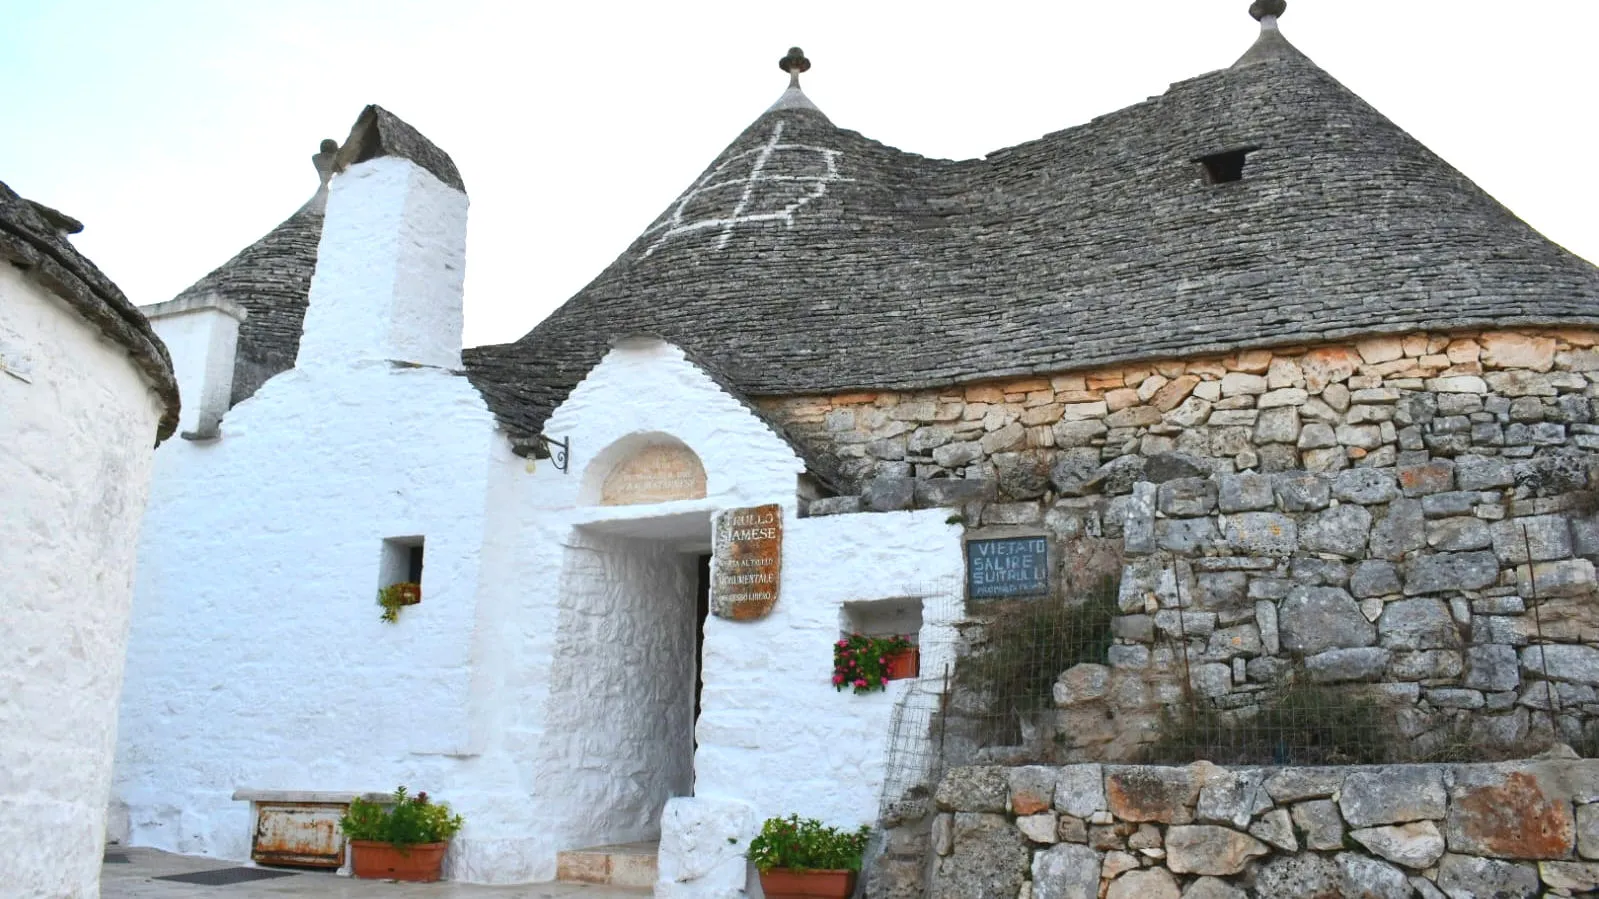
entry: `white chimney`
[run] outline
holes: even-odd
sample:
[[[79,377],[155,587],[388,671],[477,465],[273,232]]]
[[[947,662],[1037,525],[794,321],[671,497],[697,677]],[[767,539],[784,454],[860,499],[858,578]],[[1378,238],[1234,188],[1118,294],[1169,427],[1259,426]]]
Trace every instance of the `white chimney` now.
[[[230,405],[239,325],[246,319],[246,309],[215,295],[207,294],[168,301],[139,308],[169,350],[180,393],[182,408],[178,429],[182,437],[193,440],[210,440],[219,436],[219,424]]]
[[[332,181],[296,366],[310,368],[387,361],[455,369],[461,367],[462,309],[468,200],[459,176],[449,157],[403,121],[374,105],[365,109],[335,160],[336,175]]]

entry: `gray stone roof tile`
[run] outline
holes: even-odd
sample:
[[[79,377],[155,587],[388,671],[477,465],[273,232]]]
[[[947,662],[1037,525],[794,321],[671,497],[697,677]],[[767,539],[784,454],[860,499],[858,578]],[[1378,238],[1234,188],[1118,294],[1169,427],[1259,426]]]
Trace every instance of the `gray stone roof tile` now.
[[[108,339],[125,350],[161,400],[164,408],[153,442],[157,445],[173,434],[180,414],[180,396],[167,349],[145,318],[112,281],[70,244],[65,235],[83,229],[79,222],[53,209],[24,199],[0,181],[0,255],[41,282],[97,328]]]
[[[519,341],[465,351],[470,376],[512,433],[533,433],[618,334],[654,332],[703,360],[751,396],[938,387],[957,382],[1405,331],[1520,325],[1599,326],[1599,270],[1547,240],[1270,31],[1238,66],[1178,83],[1160,97],[975,161],[919,158],[834,126],[821,113],[779,104],[752,124],[660,218],[597,278]],[[1250,148],[1242,181],[1208,185],[1196,160],[1212,153]]]

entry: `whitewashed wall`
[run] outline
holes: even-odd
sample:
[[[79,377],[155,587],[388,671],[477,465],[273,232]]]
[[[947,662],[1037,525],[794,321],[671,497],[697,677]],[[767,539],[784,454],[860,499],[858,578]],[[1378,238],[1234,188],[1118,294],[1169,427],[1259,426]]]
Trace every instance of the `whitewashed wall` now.
[[[461,269],[467,198],[405,159],[381,158],[354,166],[333,182],[306,323],[306,363],[270,379],[253,397],[228,412],[215,442],[172,441],[157,454],[157,475],[142,545],[116,776],[115,807],[133,844],[240,859],[249,857],[248,805],[230,798],[240,789],[389,791],[399,784],[447,795],[454,784],[472,782],[482,734],[471,729],[472,657],[486,504],[493,469],[517,465],[482,398],[459,371],[392,364],[458,361]],[[398,624],[382,623],[376,602],[384,538],[424,537],[423,603],[403,609]],[[394,337],[424,325],[444,332]],[[391,329],[388,316],[407,317]]]
[[[513,461],[503,449],[496,458],[493,418],[464,377],[440,370],[392,368],[385,363],[352,367],[325,378],[294,369],[275,377],[223,421],[223,438],[213,443],[172,442],[158,451],[156,484],[145,527],[118,754],[116,799],[124,805],[133,844],[231,858],[248,858],[248,805],[230,799],[235,789],[390,790],[402,783],[437,791],[471,746],[468,718],[470,655],[489,469]],[[423,603],[403,609],[398,624],[382,623],[376,597],[384,538],[424,535]]]
[[[783,596],[770,618],[751,624],[709,619],[706,632],[706,681],[695,762],[695,795],[747,801],[764,816],[798,812],[851,826],[875,819],[890,713],[904,685],[867,697],[833,691],[831,645],[839,637],[843,602],[909,597],[959,582],[959,531],[944,511],[799,520],[795,516],[796,478],[804,466],[783,440],[669,344],[638,340],[615,348],[551,417],[545,433],[572,441],[571,473],[561,474],[547,461],[532,462],[519,473],[500,470],[485,553],[485,599],[480,610],[517,626],[480,630],[478,695],[500,697],[497,707],[482,706],[495,755],[517,768],[516,793],[484,800],[470,840],[451,852],[452,876],[481,880],[544,880],[553,877],[556,851],[657,834],[659,806],[651,803],[647,833],[635,828],[637,803],[610,792],[617,782],[584,768],[589,753],[606,760],[617,720],[649,718],[664,691],[638,692],[632,685],[674,665],[672,654],[644,669],[606,664],[604,639],[630,631],[645,619],[622,613],[617,593],[596,589],[605,579],[657,581],[623,573],[673,555],[686,566],[711,540],[710,522],[716,510],[769,503],[783,506],[786,526]],[[706,498],[633,506],[594,506],[598,482],[626,453],[609,451],[618,442],[640,446],[665,435],[697,452],[707,473]],[[931,638],[953,600],[945,594],[929,602],[923,640],[948,645]],[[673,588],[657,588],[654,597],[687,604],[691,598],[671,599]],[[606,564],[594,564],[594,546],[606,546]],[[589,666],[575,681],[572,664]],[[621,815],[605,819],[613,801]]]
[[[97,897],[105,815],[140,516],[146,500],[160,403],[123,349],[103,339],[97,329],[12,266],[0,265],[0,479],[6,503],[0,515],[0,571],[6,575],[0,602],[0,845],[0,891],[6,896]]]

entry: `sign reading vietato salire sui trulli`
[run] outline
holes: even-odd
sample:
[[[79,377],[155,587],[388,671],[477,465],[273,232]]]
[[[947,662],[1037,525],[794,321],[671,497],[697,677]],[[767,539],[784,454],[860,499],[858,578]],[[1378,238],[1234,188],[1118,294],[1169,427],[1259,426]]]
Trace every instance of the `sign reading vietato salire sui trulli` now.
[[[754,620],[765,616],[776,603],[780,590],[783,523],[781,506],[774,504],[724,511],[717,516],[712,585],[713,612],[719,617],[737,620]]]
[[[966,546],[966,575],[968,596],[972,599],[1002,599],[1044,595],[1049,593],[1049,540],[1041,535],[967,540]]]

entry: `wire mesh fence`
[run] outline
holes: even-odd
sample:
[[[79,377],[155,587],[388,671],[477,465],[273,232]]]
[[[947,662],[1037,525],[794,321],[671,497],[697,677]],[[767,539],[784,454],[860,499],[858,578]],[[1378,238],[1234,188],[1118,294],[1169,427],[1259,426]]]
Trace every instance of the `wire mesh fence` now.
[[[1481,608],[1524,606],[1513,638],[1491,632],[1513,619],[1469,623],[1470,599],[1429,598],[1413,607],[1444,610],[1434,638],[1322,651],[1319,644],[1338,645],[1329,633],[1311,632],[1304,648],[1267,645],[1263,633],[1283,598],[1211,606],[1190,596],[1191,560],[1169,557],[1157,596],[1127,596],[1114,578],[1076,579],[1057,595],[1001,602],[963,603],[952,590],[942,648],[923,645],[923,657],[948,658],[948,663],[925,671],[895,710],[889,740],[883,807],[931,791],[944,769],[965,764],[1063,764],[1077,762],[1185,764],[1198,760],[1240,765],[1319,765],[1475,761],[1528,757],[1560,741],[1591,757],[1599,753],[1599,691],[1549,675],[1574,643],[1593,648],[1599,635],[1582,629],[1580,621],[1552,620],[1531,566],[1514,591]],[[1310,571],[1320,560],[1292,560],[1279,571]],[[1377,608],[1365,611],[1374,635]]]

